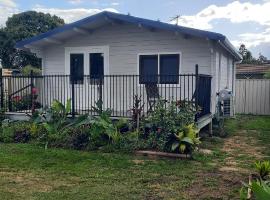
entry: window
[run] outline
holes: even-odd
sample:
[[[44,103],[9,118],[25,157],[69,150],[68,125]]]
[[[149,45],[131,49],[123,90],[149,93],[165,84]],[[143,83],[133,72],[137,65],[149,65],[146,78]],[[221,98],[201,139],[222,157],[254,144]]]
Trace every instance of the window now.
[[[70,81],[75,83],[76,84],[83,84],[84,76],[84,54],[70,54]]]
[[[89,55],[90,79],[91,84],[94,84],[99,83],[100,79],[103,78],[104,74],[104,54],[102,53],[90,53]]]
[[[139,58],[139,66],[140,84],[152,83],[167,84],[178,84],[179,82],[179,74],[180,58],[180,54],[159,54],[155,55],[140,55]]]
[[[140,83],[157,83],[158,81],[158,55],[141,55],[140,58],[140,63],[139,67],[140,75]]]
[[[179,80],[179,76],[178,78],[179,72],[179,54],[167,54],[163,55],[160,55],[160,82],[161,84],[165,83],[174,84],[178,84]]]

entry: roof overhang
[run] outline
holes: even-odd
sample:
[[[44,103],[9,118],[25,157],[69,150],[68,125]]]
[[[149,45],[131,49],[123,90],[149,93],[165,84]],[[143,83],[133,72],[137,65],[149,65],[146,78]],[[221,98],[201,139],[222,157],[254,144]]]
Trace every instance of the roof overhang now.
[[[60,44],[66,39],[78,33],[83,34],[90,34],[97,28],[101,26],[105,25],[109,23],[130,23],[135,24],[139,26],[148,28],[152,30],[156,29],[160,29],[197,37],[205,38],[219,42],[223,48],[224,48],[238,61],[242,59],[242,58],[233,46],[229,41],[224,35],[218,33],[185,27],[152,20],[145,19],[132,16],[109,12],[104,10],[103,12],[99,13],[69,24],[59,27],[47,32],[19,42],[17,42],[15,48],[26,50],[32,47],[36,48],[41,47],[52,44]]]

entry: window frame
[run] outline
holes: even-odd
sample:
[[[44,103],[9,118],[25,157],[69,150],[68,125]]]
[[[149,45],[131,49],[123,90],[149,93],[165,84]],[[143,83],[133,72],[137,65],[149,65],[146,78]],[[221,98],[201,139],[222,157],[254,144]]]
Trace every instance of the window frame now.
[[[179,69],[178,74],[179,76],[181,72],[182,60],[182,52],[178,51],[174,52],[158,52],[138,53],[137,58],[137,75],[141,76],[140,75],[140,56],[149,55],[157,55],[158,57],[158,75],[160,75],[160,55],[168,55],[175,54],[179,55]],[[166,85],[176,86],[180,86],[180,80],[178,84],[168,83],[160,83],[160,81],[159,79],[157,85],[160,87],[166,87]],[[146,84],[138,82],[139,87],[140,86],[144,86]]]

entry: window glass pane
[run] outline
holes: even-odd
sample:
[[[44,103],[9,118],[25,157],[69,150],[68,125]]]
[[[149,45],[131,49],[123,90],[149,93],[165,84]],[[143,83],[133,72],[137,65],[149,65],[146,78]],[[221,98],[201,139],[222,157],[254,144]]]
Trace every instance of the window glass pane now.
[[[178,84],[179,82],[179,54],[163,54],[165,55],[160,55],[160,83],[163,84],[167,83],[168,84]]]
[[[139,60],[139,68],[140,80],[140,84],[149,83],[157,83],[158,81],[158,55],[140,55]]]
[[[90,66],[90,76],[91,82],[92,84],[97,83],[101,79],[99,78],[103,78],[104,74],[104,54],[102,53],[90,53],[89,56],[90,62],[89,60]]]
[[[75,84],[83,84],[84,74],[84,55],[82,54],[70,54],[70,79],[72,82],[73,80]]]

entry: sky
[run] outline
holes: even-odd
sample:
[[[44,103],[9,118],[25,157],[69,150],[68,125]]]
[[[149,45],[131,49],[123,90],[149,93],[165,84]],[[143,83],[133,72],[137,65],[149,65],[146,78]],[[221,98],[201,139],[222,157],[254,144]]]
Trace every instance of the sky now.
[[[238,49],[241,43],[245,44],[248,49],[252,51],[254,57],[258,57],[259,52],[270,59],[270,0],[241,0],[237,1],[233,0],[0,0],[0,26],[5,26],[6,19],[13,14],[29,10],[33,10],[56,15],[64,19],[66,23],[69,23],[93,14],[106,10],[125,14],[129,13],[134,16],[171,23],[178,23],[170,20],[180,14],[178,25],[186,26],[221,33],[227,36],[234,46]]]

